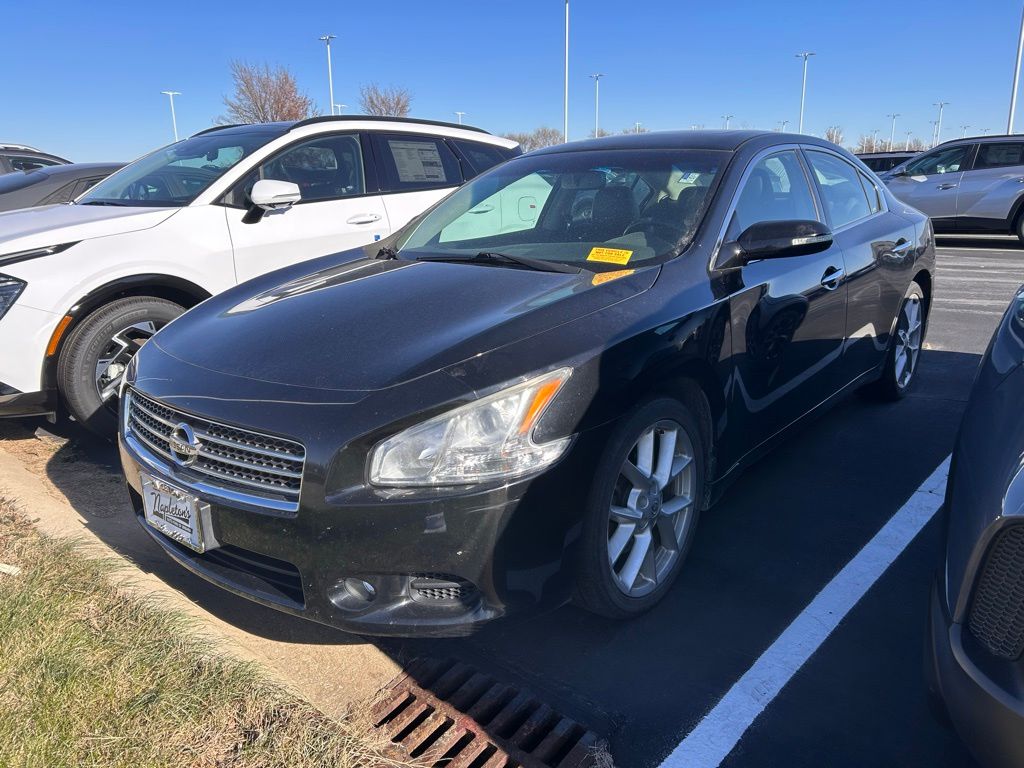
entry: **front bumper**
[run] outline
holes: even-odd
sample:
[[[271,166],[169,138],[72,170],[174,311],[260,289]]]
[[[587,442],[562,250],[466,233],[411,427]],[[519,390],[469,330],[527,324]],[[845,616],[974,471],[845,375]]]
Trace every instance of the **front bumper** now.
[[[57,404],[56,392],[51,391],[22,392],[0,381],[0,418],[47,415],[51,415],[56,412]]]
[[[927,649],[926,672],[933,691],[940,696],[958,733],[984,768],[1013,768],[1024,765],[1024,681],[1016,664],[985,657],[983,651],[972,647],[971,638],[963,625],[951,621],[942,598],[940,585],[937,579],[932,591]]]
[[[459,636],[508,613],[543,609],[564,603],[570,597],[575,545],[581,529],[583,494],[558,492],[574,485],[558,481],[576,460],[571,453],[545,474],[501,486],[422,494],[372,492],[337,504],[326,499],[310,500],[305,492],[296,513],[262,510],[197,493],[210,507],[211,535],[220,546],[200,555],[147,526],[142,514],[140,470],[195,493],[176,478],[176,473],[130,436],[119,438],[121,457],[133,505],[140,523],[177,563],[219,586],[268,606],[347,631],[370,635],[419,636]],[[352,592],[346,579],[370,583],[374,597]]]

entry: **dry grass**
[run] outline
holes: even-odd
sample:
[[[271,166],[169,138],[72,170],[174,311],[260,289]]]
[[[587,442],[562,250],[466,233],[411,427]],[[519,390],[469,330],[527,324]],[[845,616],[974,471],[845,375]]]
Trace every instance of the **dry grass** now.
[[[0,564],[16,567],[0,569],[0,766],[23,768],[143,768],[197,766],[218,768],[372,766],[395,764],[381,756],[382,745],[366,727],[352,720],[336,722],[268,680],[256,667],[225,655],[199,634],[191,621],[113,584],[114,564],[91,557],[78,545],[43,537],[7,502],[0,498]]]

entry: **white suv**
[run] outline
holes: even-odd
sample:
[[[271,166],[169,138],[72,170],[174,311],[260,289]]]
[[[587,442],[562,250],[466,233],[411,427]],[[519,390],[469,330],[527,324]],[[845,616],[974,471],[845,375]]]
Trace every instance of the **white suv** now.
[[[0,416],[51,414],[63,409],[96,432],[111,433],[116,423],[117,389],[128,360],[150,336],[189,307],[237,283],[288,264],[369,244],[390,234],[472,176],[521,152],[517,143],[468,127],[417,120],[343,116],[316,118],[299,122],[217,127],[149,154],[104,180],[72,204],[0,213]]]

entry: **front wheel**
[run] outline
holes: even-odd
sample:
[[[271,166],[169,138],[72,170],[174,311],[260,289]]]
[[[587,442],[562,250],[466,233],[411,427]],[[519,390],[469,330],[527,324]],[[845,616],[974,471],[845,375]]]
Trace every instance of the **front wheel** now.
[[[704,492],[705,449],[696,418],[692,410],[675,400],[659,399],[640,407],[624,420],[599,462],[589,498],[580,567],[577,579],[576,600],[584,609],[613,618],[626,618],[644,612],[661,599],[675,579],[691,545]]]
[[[128,363],[140,348],[161,328],[184,312],[184,308],[172,302],[154,297],[130,297],[111,302],[90,314],[75,328],[63,348],[58,363],[58,386],[63,401],[70,415],[87,428],[103,437],[111,437],[116,431],[119,388]]]
[[[896,325],[895,334],[888,351],[881,378],[873,387],[874,393],[887,400],[899,400],[907,394],[916,380],[917,369],[923,347],[926,318],[926,309],[923,290],[916,282],[912,282],[901,306]]]

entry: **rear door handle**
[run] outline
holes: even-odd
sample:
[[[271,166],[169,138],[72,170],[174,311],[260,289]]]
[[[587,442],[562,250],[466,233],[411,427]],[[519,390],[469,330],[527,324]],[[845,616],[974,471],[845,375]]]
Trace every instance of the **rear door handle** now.
[[[362,214],[357,214],[347,219],[347,223],[353,225],[360,225],[373,223],[378,221],[382,218],[379,214],[373,213],[360,213]]]
[[[828,290],[835,290],[839,285],[845,275],[845,271],[842,267],[830,266],[825,272],[821,279],[821,285]]]
[[[942,190],[946,190],[955,188],[959,185],[955,183],[944,183],[938,185],[936,189]]]

